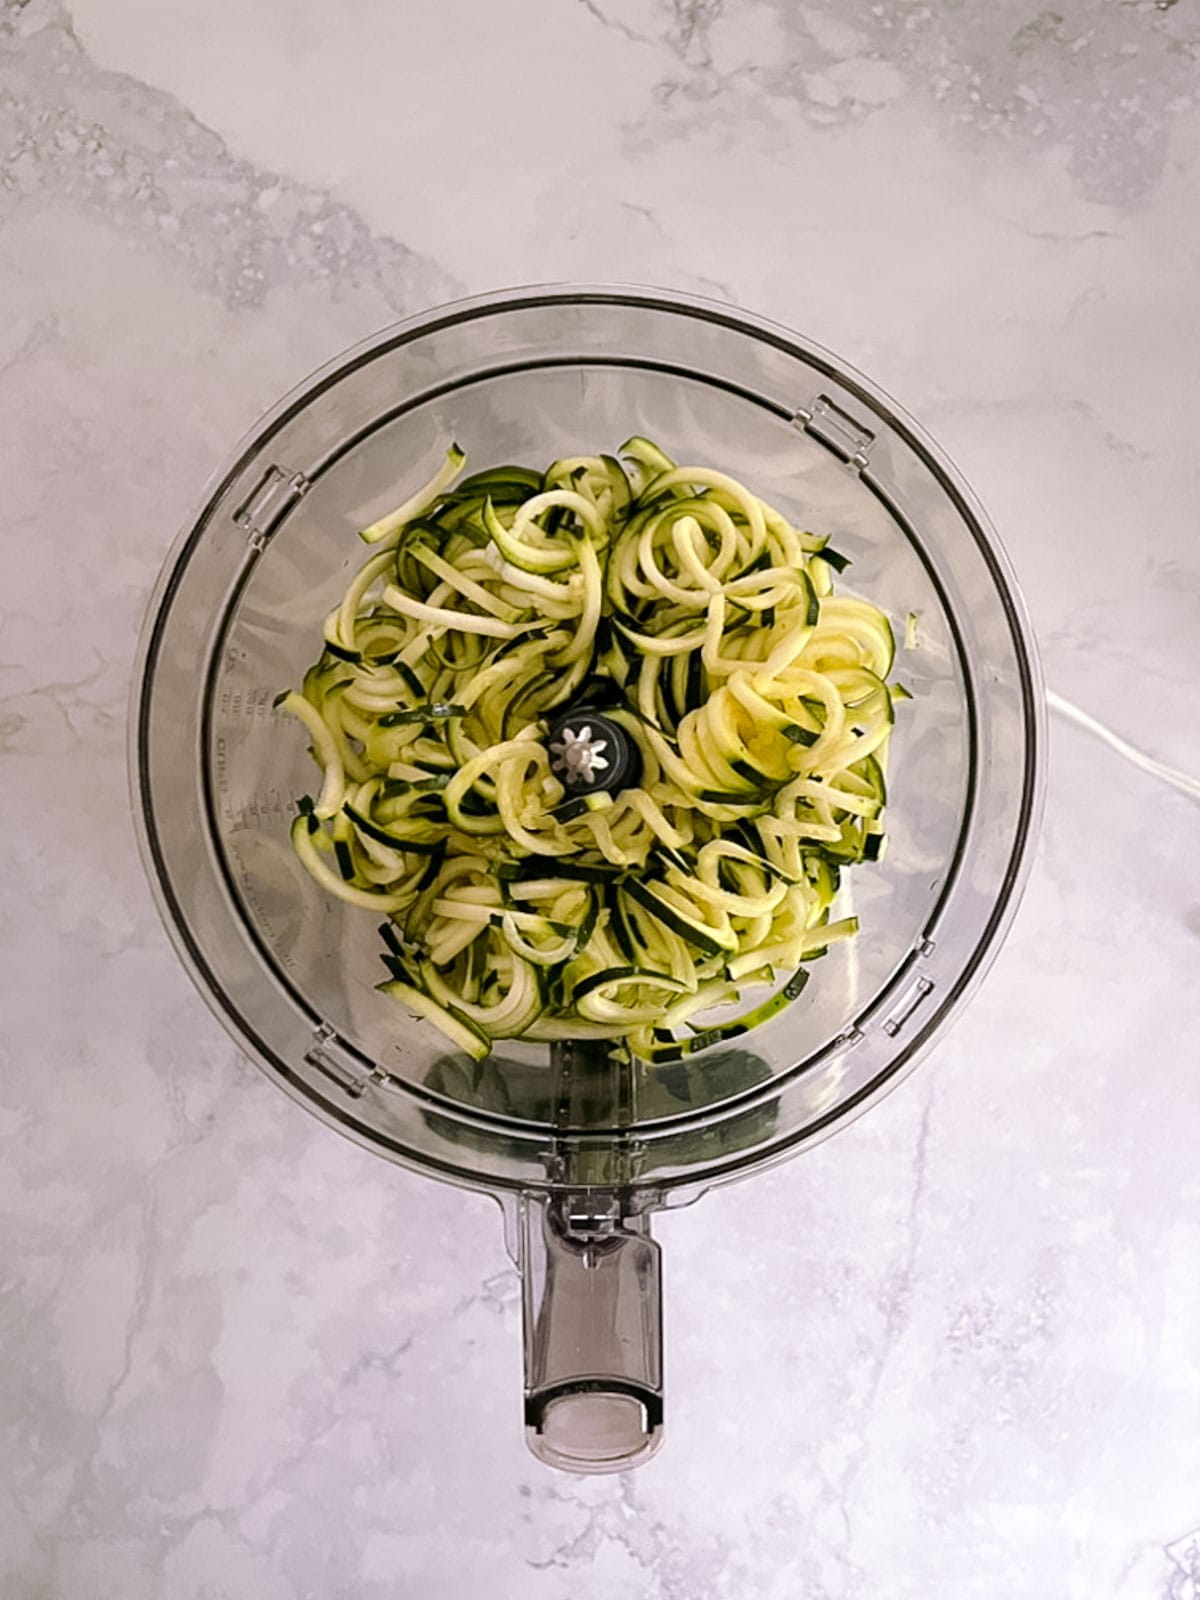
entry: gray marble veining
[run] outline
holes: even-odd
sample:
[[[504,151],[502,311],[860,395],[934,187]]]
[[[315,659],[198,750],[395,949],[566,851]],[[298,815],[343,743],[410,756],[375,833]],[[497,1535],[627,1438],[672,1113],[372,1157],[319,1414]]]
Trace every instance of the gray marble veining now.
[[[548,278],[635,279],[713,293],[803,329],[873,374],[935,430],[987,502],[1022,577],[1054,686],[1164,758],[1195,772],[1200,564],[1195,535],[1200,159],[1196,9],[1188,1],[832,5],[831,0],[447,0],[445,5],[212,0],[3,0],[0,24],[0,766],[9,836],[0,902],[0,1591],[16,1600],[521,1596],[521,1600],[994,1600],[1198,1600],[1200,1586],[1200,1239],[1197,811],[1071,728],[1054,728],[1047,830],[1027,901],[986,987],[929,1063],[866,1119],[802,1159],[665,1219],[671,1435],[660,1459],[625,1479],[565,1480],[536,1466],[519,1437],[517,1291],[494,1206],[376,1162],[308,1119],[239,1057],[191,988],[158,926],[133,845],[124,769],[125,703],[137,624],[170,538],[241,431],[315,363],[395,317],[465,291]]]

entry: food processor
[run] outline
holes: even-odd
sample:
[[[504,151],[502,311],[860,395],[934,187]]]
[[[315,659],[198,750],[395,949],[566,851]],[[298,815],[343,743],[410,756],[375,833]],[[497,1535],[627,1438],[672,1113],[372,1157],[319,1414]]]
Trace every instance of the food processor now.
[[[857,1115],[912,1068],[982,976],[1011,919],[1030,861],[1042,793],[1043,707],[1035,650],[1016,585],[990,525],[961,476],[922,430],[868,380],[809,340],[722,304],[660,291],[567,286],[507,292],[457,303],[402,322],[331,362],[276,407],[237,450],[167,558],[143,631],[131,722],[133,799],[144,860],[170,937],[204,997],[239,1044],[289,1094],[338,1130],[387,1158],[497,1197],[522,1280],[526,1435],[536,1456],[567,1471],[614,1471],[648,1459],[663,1438],[661,1254],[650,1233],[653,1213],[800,1151]],[[302,740],[272,702],[300,679],[362,553],[356,534],[428,477],[457,439],[474,469],[613,449],[634,433],[656,440],[678,460],[723,468],[852,560],[840,586],[887,611],[899,640],[895,674],[908,690],[891,742],[886,857],[846,873],[835,915],[857,914],[861,934],[828,950],[796,1003],[750,1033],[663,1065],[627,1059],[593,1042],[498,1041],[490,1058],[475,1063],[380,991],[378,916],[326,896],[292,852],[288,825],[313,770]]]

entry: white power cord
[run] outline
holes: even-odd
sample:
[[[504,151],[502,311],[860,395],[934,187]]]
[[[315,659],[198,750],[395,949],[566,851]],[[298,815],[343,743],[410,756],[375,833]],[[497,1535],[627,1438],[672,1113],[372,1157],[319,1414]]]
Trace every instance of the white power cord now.
[[[1064,718],[1096,736],[1128,762],[1200,802],[1200,780],[1146,755],[1098,721],[1052,690],[1046,690],[1047,706]]]

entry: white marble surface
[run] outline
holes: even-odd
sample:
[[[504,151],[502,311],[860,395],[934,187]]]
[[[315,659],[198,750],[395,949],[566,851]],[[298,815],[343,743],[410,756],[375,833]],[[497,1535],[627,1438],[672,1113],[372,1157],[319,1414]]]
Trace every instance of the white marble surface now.
[[[0,0],[0,767],[7,833],[0,954],[0,1591],[7,1600],[371,1600],[492,1595],[530,1600],[1098,1600],[1195,1600],[1200,1594],[1199,812],[1071,729],[1054,728],[1045,842],[1012,937],[977,1001],[928,1063],[864,1121],[802,1159],[666,1220],[670,1440],[659,1459],[628,1479],[566,1480],[537,1466],[520,1439],[517,1287],[491,1203],[403,1173],[335,1138],[245,1063],[195,995],[160,931],[133,847],[124,773],[124,711],[135,629],[168,540],[209,474],[263,407],[330,353],[399,315],[463,291],[546,278],[635,279],[716,293],[829,343],[899,396],[957,457],[998,522],[1026,587],[1052,685],[1178,764],[1200,769],[1196,443],[1200,200],[1199,25],[1192,0],[1064,0],[1053,12],[1030,0],[863,0],[341,0]]]

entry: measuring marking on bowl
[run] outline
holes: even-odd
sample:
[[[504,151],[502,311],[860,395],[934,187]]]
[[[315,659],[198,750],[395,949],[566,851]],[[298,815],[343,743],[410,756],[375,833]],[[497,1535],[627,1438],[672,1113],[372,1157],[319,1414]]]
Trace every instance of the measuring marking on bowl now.
[[[497,1197],[505,1211],[507,1244],[522,1271],[526,1439],[542,1461],[570,1471],[614,1471],[643,1462],[660,1446],[663,1424],[661,1253],[650,1232],[653,1213],[800,1151],[850,1121],[912,1068],[981,978],[1007,928],[1028,872],[1043,792],[1041,680],[1020,596],[994,533],[962,478],[924,432],[867,379],[808,339],[729,307],[655,290],[564,286],[508,292],[443,307],[395,326],[330,363],[275,408],[238,450],[168,557],[143,630],[131,723],[131,775],[141,851],[169,935],[216,1016],[273,1080],[333,1127],[384,1157]],[[478,467],[603,449],[632,434],[658,439],[685,459],[720,462],[799,525],[836,532],[856,589],[896,619],[920,615],[920,644],[903,657],[909,700],[891,746],[887,859],[856,869],[857,948],[830,945],[819,975],[791,1007],[742,1038],[710,1043],[670,1065],[637,1065],[587,1041],[500,1041],[485,1062],[473,1063],[374,989],[376,915],[328,900],[299,865],[286,837],[292,802],[310,783],[302,741],[281,737],[274,696],[301,679],[324,618],[345,592],[347,541],[434,472],[450,440],[462,441]],[[630,755],[595,708],[581,704],[553,736],[581,807]]]

